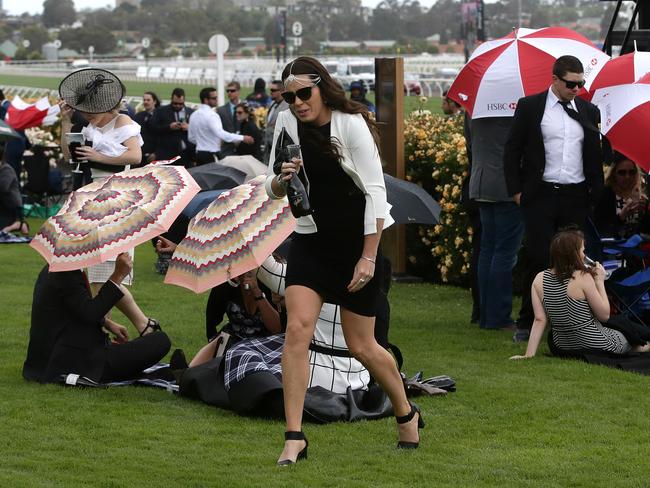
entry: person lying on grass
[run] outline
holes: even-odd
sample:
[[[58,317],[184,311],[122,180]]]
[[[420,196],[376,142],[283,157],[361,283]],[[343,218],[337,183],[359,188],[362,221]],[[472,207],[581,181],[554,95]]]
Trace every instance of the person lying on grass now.
[[[551,268],[539,273],[534,280],[531,290],[531,295],[535,317],[525,355],[515,355],[509,359],[520,359],[531,358],[535,356],[548,320],[551,324],[551,331],[549,335],[549,346],[553,355],[578,356],[587,352],[602,351],[617,354],[625,354],[629,352],[645,352],[650,350],[650,345],[639,337],[637,324],[632,323],[622,316],[610,317],[610,306],[604,285],[605,271],[600,263],[592,261],[585,257],[583,233],[576,229],[566,229],[559,232],[553,237],[550,247],[550,258]]]
[[[268,257],[259,268],[242,276],[241,286],[249,285],[250,291],[241,290],[242,295],[249,292],[254,296],[261,298],[256,303],[265,302],[262,306],[270,305],[275,313],[263,316],[265,328],[271,335],[237,341],[226,353],[225,385],[228,390],[232,384],[241,382],[249,375],[262,370],[270,372],[281,379],[281,354],[284,343],[284,334],[280,333],[283,328],[281,324],[283,316],[286,324],[286,316],[283,311],[285,283],[286,261],[274,254]],[[309,387],[319,386],[334,393],[343,394],[348,390],[366,390],[370,382],[370,374],[364,366],[350,355],[341,325],[340,306],[330,303],[324,303],[318,318],[310,351]],[[169,364],[179,377],[185,368],[198,366],[214,358],[220,343],[216,340],[212,340],[194,356],[188,366],[183,350],[175,350]],[[385,303],[385,308],[378,304],[378,327],[388,329],[388,308],[386,295],[382,293],[382,299]],[[177,245],[163,237],[159,236],[156,245],[157,252],[173,253]],[[207,319],[208,333],[220,322],[222,317],[216,319]],[[258,281],[272,293],[270,297],[264,296],[258,287]],[[206,312],[210,318],[216,315],[208,310],[213,297],[211,293]],[[238,293],[238,289],[225,284],[226,287]],[[224,284],[212,290],[222,289]],[[280,323],[276,323],[275,316]]]
[[[125,309],[133,309],[136,303],[120,281],[132,271],[132,260],[127,252],[117,256],[115,270],[94,298],[91,293],[87,278],[82,270],[51,272],[46,264],[37,278],[34,289],[29,345],[22,375],[25,379],[44,383],[61,381],[61,375],[78,374],[99,383],[132,379],[139,376],[143,370],[157,363],[167,354],[171,346],[169,338],[159,327],[143,326],[139,337],[129,341],[127,329],[106,317],[108,312],[121,301],[127,301]],[[110,342],[107,332],[113,333],[114,341]],[[143,321],[147,320],[140,310]]]

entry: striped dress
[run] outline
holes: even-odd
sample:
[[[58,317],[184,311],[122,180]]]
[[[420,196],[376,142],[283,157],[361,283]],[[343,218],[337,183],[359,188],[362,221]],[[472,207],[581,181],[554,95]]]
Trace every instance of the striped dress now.
[[[631,347],[624,335],[619,332],[601,325],[594,315],[586,299],[575,299],[568,296],[567,289],[569,278],[561,281],[549,270],[545,270],[543,276],[543,305],[551,324],[552,340],[556,347],[565,351],[586,349],[601,350],[617,354],[627,353]]]

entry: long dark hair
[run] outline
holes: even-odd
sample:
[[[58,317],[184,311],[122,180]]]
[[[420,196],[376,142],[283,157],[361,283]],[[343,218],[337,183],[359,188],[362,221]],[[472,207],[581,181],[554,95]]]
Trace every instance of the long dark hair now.
[[[325,67],[315,58],[305,56],[301,56],[287,64],[282,73],[282,81],[285,82],[289,75],[305,75],[314,74],[320,77],[318,85],[323,103],[332,110],[337,110],[349,114],[361,114],[369,128],[378,150],[379,150],[379,140],[377,127],[368,110],[367,106],[358,102],[346,98],[345,92],[340,84],[333,79]],[[340,154],[337,142],[322,137],[315,127],[298,121],[299,136],[303,141],[303,136],[310,138],[316,142],[318,146],[322,148],[325,153],[330,154],[340,160]]]
[[[160,107],[161,103],[160,99],[159,98],[155,92],[151,91],[146,91],[145,90],[144,95],[150,95],[154,101],[154,107],[156,108]]]
[[[580,255],[580,251],[584,241],[584,234],[577,228],[565,228],[556,233],[551,242],[550,247],[550,264],[556,275],[560,280],[570,279],[575,271],[580,271],[595,276],[595,269],[591,268],[586,268],[583,260]]]

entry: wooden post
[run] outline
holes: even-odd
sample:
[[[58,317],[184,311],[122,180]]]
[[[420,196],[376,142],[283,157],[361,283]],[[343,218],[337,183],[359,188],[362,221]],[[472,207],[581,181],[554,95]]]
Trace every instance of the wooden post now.
[[[400,179],[404,179],[405,175],[404,156],[404,116],[403,112],[404,102],[404,69],[403,58],[375,58],[375,93],[376,115],[380,136],[380,149],[384,172]],[[394,225],[382,233],[382,251],[391,260],[393,272],[404,274],[406,269],[405,229],[403,225]]]

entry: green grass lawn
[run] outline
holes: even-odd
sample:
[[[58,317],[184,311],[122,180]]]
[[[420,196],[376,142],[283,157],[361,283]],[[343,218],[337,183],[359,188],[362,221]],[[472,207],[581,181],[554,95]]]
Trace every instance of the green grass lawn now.
[[[162,99],[170,99],[172,90],[176,87],[180,86],[185,89],[187,101],[199,103],[199,93],[203,86],[191,84],[185,85],[181,83],[167,83],[127,81],[125,84],[127,88],[127,94],[135,96],[141,96],[144,91],[150,90],[156,92]],[[58,89],[61,78],[33,76],[21,76],[0,74],[0,85],[7,85],[22,86],[54,90]],[[428,110],[434,113],[442,113],[440,106],[441,102],[441,97],[429,97],[426,102],[422,103],[419,96],[404,96],[404,114],[406,115],[415,110],[421,109]],[[241,94],[245,96],[252,91],[252,87],[242,87]],[[370,93],[369,98],[374,102],[374,93]]]
[[[408,375],[423,369],[426,376],[448,374],[457,380],[457,393],[419,400],[428,427],[422,431],[422,447],[413,453],[395,450],[396,428],[392,419],[351,424],[305,425],[310,442],[309,460],[291,469],[277,469],[274,464],[282,446],[283,423],[243,417],[153,389],[133,387],[87,390],[24,383],[20,373],[27,346],[33,283],[44,262],[28,245],[1,245],[0,254],[2,337],[0,344],[0,446],[1,454],[0,487],[130,487],[331,486],[556,487],[640,487],[649,485],[649,377],[548,357],[543,346],[540,357],[526,362],[509,362],[508,356],[522,352],[525,346],[512,344],[509,333],[482,331],[469,323],[470,297],[466,290],[442,286],[396,284],[391,291],[391,339],[402,348]],[[147,313],[159,319],[176,347],[182,347],[190,354],[203,344],[205,297],[164,283],[153,271],[153,250],[145,244],[136,249],[134,295]]]

